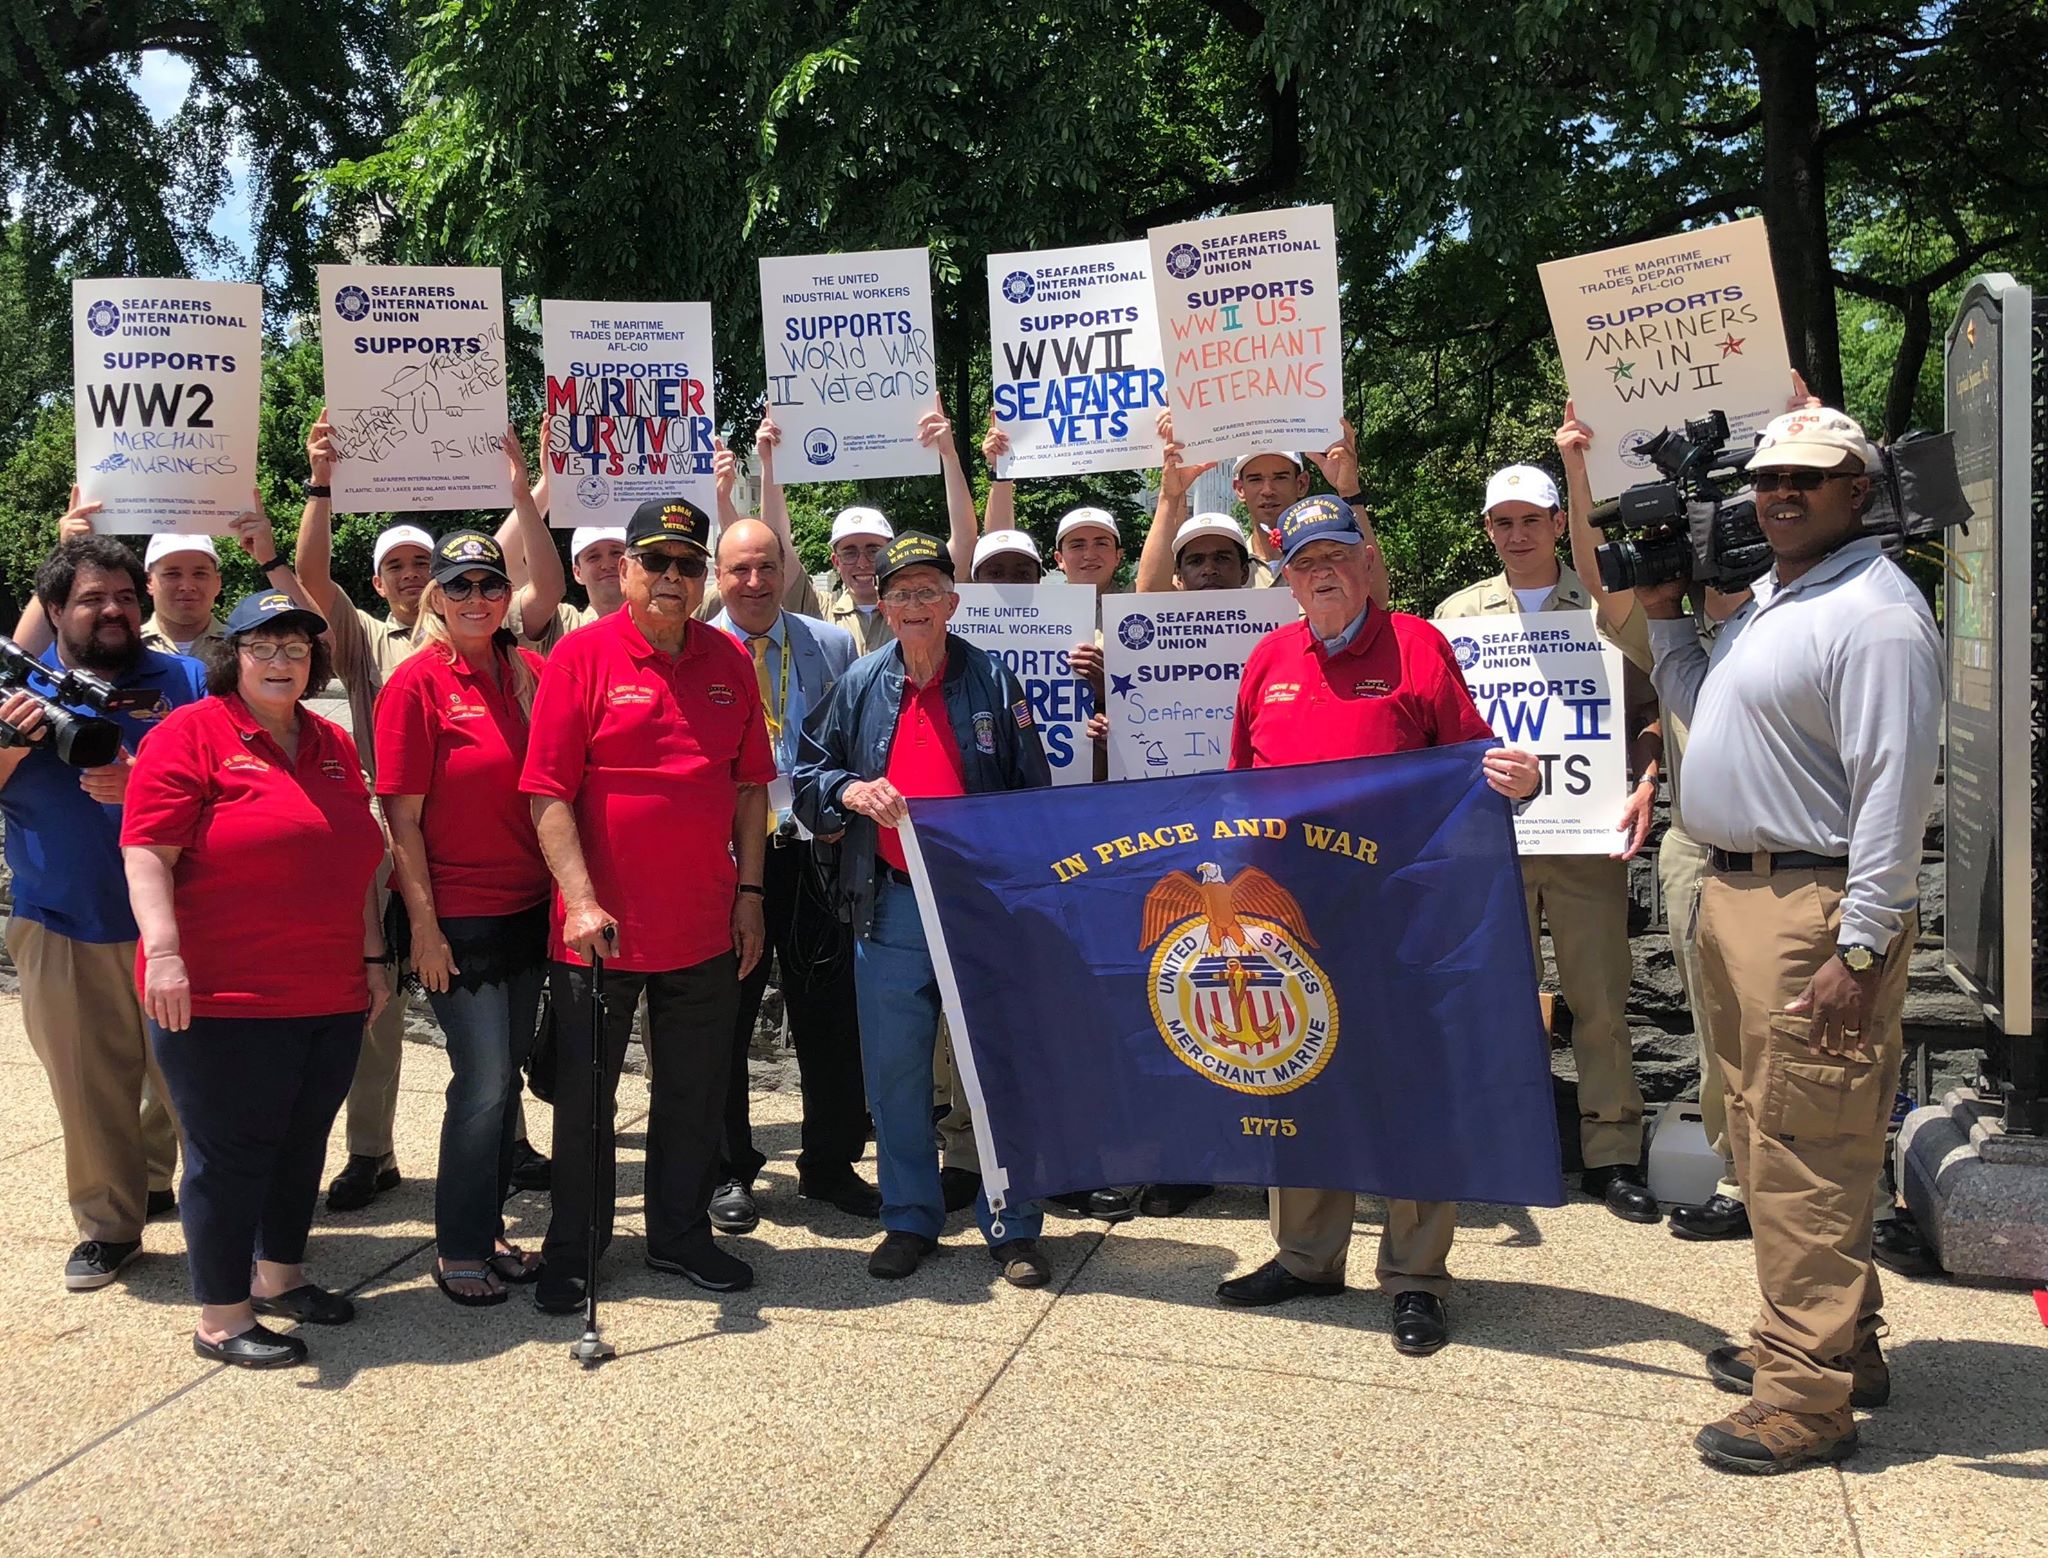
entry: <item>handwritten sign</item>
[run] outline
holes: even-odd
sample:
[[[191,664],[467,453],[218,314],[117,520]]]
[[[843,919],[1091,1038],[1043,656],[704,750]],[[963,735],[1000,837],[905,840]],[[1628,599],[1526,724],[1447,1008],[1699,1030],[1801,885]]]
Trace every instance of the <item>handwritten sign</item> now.
[[[1220,771],[1227,766],[1237,693],[1247,655],[1266,633],[1298,618],[1298,608],[1287,590],[1247,589],[1108,596],[1103,601],[1103,632],[1111,777],[1117,779],[1173,776]]]
[[[939,453],[918,443],[917,420],[933,404],[936,387],[928,250],[917,248],[855,254],[766,258],[759,260],[768,400],[794,452],[777,461],[777,477],[785,484],[939,473]]]
[[[1762,218],[1753,218],[1538,266],[1576,415],[1594,431],[1587,466],[1596,498],[1608,498],[1637,483],[1660,479],[1638,445],[1666,428],[1717,410],[1726,412],[1734,438],[1752,436],[1786,407],[1792,386],[1790,362]]]
[[[624,525],[641,501],[686,496],[708,512],[715,503],[713,468],[715,428],[711,311],[708,302],[638,304],[544,300],[541,305],[546,386],[542,452],[553,479],[552,523],[564,529],[581,525]]]
[[[255,285],[166,279],[110,279],[73,281],[76,471],[82,497],[102,503],[94,528],[110,533],[226,533],[229,520],[251,507],[260,412],[262,291]]]
[[[988,257],[994,411],[998,426],[1009,436],[1010,453],[997,462],[998,479],[1145,468],[1159,462],[1156,416],[1167,405],[1148,246],[1137,241]]]
[[[1265,448],[1324,448],[1339,435],[1342,415],[1341,338],[1333,209],[1326,205],[1230,216],[1154,229],[1148,235],[1175,432],[1191,462]]]
[[[949,628],[1002,661],[1021,681],[1057,786],[1092,781],[1094,749],[1086,734],[1086,722],[1094,710],[1091,689],[1072,669],[1069,652],[1077,644],[1095,641],[1096,593],[1092,587],[1063,584],[1015,585],[965,584],[958,586],[959,604]]]
[[[332,504],[337,512],[412,511],[499,507],[509,502],[508,466],[500,444],[507,421],[505,334],[500,272],[496,267],[389,267],[326,265],[318,267],[326,398],[336,451]]]

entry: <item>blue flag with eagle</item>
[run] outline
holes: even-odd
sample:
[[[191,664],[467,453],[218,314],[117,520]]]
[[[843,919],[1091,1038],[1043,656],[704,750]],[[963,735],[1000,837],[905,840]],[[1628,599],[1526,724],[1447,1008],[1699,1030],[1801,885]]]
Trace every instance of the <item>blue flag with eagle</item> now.
[[[906,847],[978,1137],[985,1187],[995,1207],[1077,1189],[1152,1181],[1345,1188],[1408,1199],[1561,1205],[1563,1188],[1553,1093],[1509,803],[1485,785],[1479,762],[1487,742],[1382,757],[1061,789],[911,801]]]

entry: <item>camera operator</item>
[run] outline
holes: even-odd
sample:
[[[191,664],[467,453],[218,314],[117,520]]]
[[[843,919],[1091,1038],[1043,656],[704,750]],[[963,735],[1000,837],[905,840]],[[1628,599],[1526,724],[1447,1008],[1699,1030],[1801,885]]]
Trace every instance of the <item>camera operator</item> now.
[[[1851,1405],[1880,1405],[1890,1392],[1879,1347],[1881,1288],[1870,1251],[1875,1188],[1900,1064],[1908,957],[1917,932],[1917,865],[1934,790],[1942,685],[1939,638],[1924,598],[1861,526],[1879,459],[1854,419],[1827,407],[1791,411],[1769,424],[1746,468],[1774,565],[1723,627],[1710,657],[1680,606],[1684,580],[1636,590],[1651,623],[1655,683],[1666,707],[1690,724],[1686,822],[1710,854],[1696,913],[1705,1004],[1723,1080],[1738,1180],[1747,1191],[1763,1305],[1748,1348],[1718,1348],[1706,1361],[1716,1384],[1753,1400],[1696,1437],[1704,1459],[1722,1469],[1764,1473],[1850,1456],[1858,1445]]]
[[[13,876],[13,907],[5,942],[20,975],[24,1025],[49,1078],[64,1135],[67,1195],[81,1240],[65,1263],[64,1284],[75,1292],[106,1286],[139,1248],[148,1199],[142,1110],[145,1077],[162,1099],[134,983],[137,938],[118,843],[120,811],[136,744],[170,710],[205,695],[198,662],[144,648],[140,635],[145,573],[132,551],[111,537],[87,535],[66,540],[39,569],[34,591],[56,639],[39,657],[55,676],[72,669],[96,674],[123,692],[145,694],[140,707],[109,714],[121,727],[122,749],[113,764],[82,769],[67,766],[50,747],[45,711],[34,693],[17,687],[0,695],[0,721],[30,743],[0,748],[0,814],[5,816],[5,855]]]

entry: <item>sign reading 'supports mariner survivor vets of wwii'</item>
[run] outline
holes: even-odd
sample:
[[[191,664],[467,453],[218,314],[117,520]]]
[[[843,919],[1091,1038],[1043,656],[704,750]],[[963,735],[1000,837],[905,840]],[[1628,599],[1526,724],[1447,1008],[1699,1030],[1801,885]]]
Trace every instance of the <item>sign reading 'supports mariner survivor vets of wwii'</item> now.
[[[1272,588],[1106,596],[1102,602],[1110,776],[1118,780],[1220,771],[1227,766],[1234,709],[1245,661],[1252,647],[1270,630],[1296,619],[1299,609],[1287,591]]]
[[[1637,483],[1659,479],[1653,465],[1637,446],[1658,432],[1719,409],[1727,415],[1733,437],[1753,435],[1784,409],[1791,387],[1791,367],[1762,220],[1754,218],[1542,265],[1538,268],[1577,417],[1594,431],[1587,466],[1596,498],[1608,498]]]
[[[713,359],[709,303],[616,303],[543,300],[541,307],[546,385],[542,456],[551,475],[551,522],[560,527],[624,525],[641,501],[686,496],[708,512],[715,505]]]
[[[326,399],[336,454],[332,503],[338,513],[500,507],[509,501],[508,468],[501,441],[507,424],[505,335],[500,272],[497,268],[335,266],[318,267]]]
[[[964,585],[958,586],[959,602],[950,629],[1000,660],[1021,682],[1056,785],[1085,784],[1093,778],[1093,748],[1086,735],[1086,722],[1095,709],[1088,684],[1073,671],[1069,653],[1076,644],[1094,642],[1096,592],[1078,585]]]
[[[998,480],[1143,468],[1158,462],[1156,416],[1167,404],[1147,243],[1138,241],[1037,252],[991,255],[988,261],[994,412],[997,426],[1009,437],[1009,452],[996,466]]]
[[[918,443],[919,416],[932,406],[937,385],[927,249],[917,248],[854,254],[763,258],[760,263],[767,400],[784,434],[776,475],[782,484],[935,474],[941,470],[937,450]]]
[[[1497,615],[1439,620],[1434,624],[1450,641],[1479,712],[1505,744],[1534,753],[1541,767],[1542,788],[1516,820],[1517,845],[1522,854],[1610,854],[1624,842],[1617,829],[1627,797],[1627,739],[1622,701],[1623,661],[1619,651],[1600,637],[1591,611],[1556,611],[1523,616]]]
[[[1339,437],[1342,414],[1341,334],[1332,207],[1322,205],[1224,217],[1154,229],[1148,235],[1175,436],[1191,462],[1264,448],[1322,449]]]
[[[77,481],[83,498],[103,504],[93,523],[99,531],[124,534],[151,532],[226,533],[228,520],[250,508],[255,477],[261,382],[261,289],[254,285],[179,280],[119,279],[73,281]]]

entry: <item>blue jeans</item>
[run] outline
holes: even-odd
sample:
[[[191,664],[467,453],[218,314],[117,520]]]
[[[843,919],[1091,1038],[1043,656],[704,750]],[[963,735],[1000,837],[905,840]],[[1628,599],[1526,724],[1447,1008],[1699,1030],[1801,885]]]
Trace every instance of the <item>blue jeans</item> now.
[[[470,990],[452,988],[444,993],[429,992],[428,999],[444,1034],[452,1075],[446,1093],[435,1201],[436,1237],[440,1255],[451,1264],[482,1261],[491,1255],[503,1228],[502,1207],[509,1185],[519,1114],[521,1068],[533,1044],[544,967],[536,965]]]
[[[942,1002],[913,890],[886,878],[878,882],[872,926],[856,943],[855,973],[864,1078],[875,1133],[884,1229],[938,1238],[946,1218],[940,1181],[937,1133],[932,1114],[933,1062]],[[1039,1236],[1043,1216],[1035,1203],[1003,1210],[1004,1241]],[[990,1242],[991,1213],[984,1194],[976,1202],[976,1220]]]

